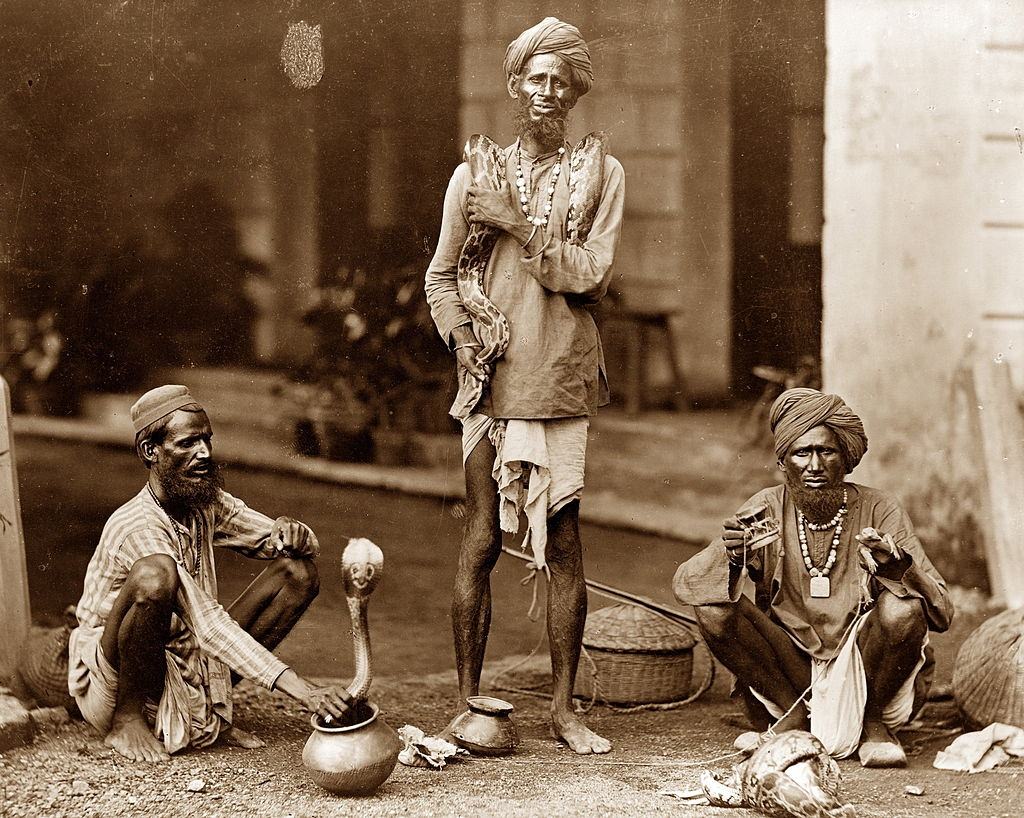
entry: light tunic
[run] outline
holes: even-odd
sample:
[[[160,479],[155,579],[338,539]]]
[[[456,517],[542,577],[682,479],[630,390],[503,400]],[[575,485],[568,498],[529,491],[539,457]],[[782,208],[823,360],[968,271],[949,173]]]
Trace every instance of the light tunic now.
[[[550,221],[530,246],[539,249],[530,256],[512,236],[501,231],[486,269],[484,292],[510,322],[510,342],[504,355],[496,361],[489,385],[475,411],[497,418],[539,419],[590,416],[609,399],[600,339],[589,308],[606,294],[621,226],[624,197],[624,173],[618,160],[606,155],[601,198],[587,241],[581,246],[565,242],[569,173],[568,150],[557,181]],[[469,227],[465,193],[472,182],[467,163],[458,166],[447,188],[438,246],[426,273],[425,292],[438,332],[450,346],[453,329],[473,322],[457,292],[457,264]],[[533,193],[531,214],[543,206],[558,153],[535,160],[523,153],[523,172]],[[516,156],[514,145],[506,148],[506,179],[515,180]]]
[[[100,730],[108,730],[116,691],[90,689],[116,683],[116,674],[102,655],[100,641],[107,618],[136,560],[158,553],[173,558],[178,567],[179,589],[171,625],[171,636],[165,652],[167,665],[163,695],[155,710],[155,733],[170,754],[191,744],[200,747],[214,743],[223,725],[231,723],[232,707],[230,669],[270,689],[287,666],[246,632],[218,602],[213,547],[225,547],[259,559],[269,559],[278,555],[269,537],[274,521],[221,490],[212,506],[192,516],[184,536],[185,565],[174,527],[146,487],[109,517],[85,575],[84,592],[76,611],[80,626],[72,632],[69,645],[69,690],[82,707],[83,715]],[[201,561],[197,578],[189,573],[195,538],[199,540]]]
[[[954,612],[944,581],[928,559],[908,517],[895,498],[884,491],[848,483],[849,503],[834,566],[829,573],[830,593],[828,597],[810,597],[810,575],[804,563],[800,547],[795,504],[783,485],[769,488],[751,497],[743,508],[768,507],[768,515],[781,523],[781,538],[766,546],[750,565],[749,572],[755,588],[755,604],[771,618],[810,659],[812,684],[809,705],[811,731],[833,756],[846,757],[856,751],[860,740],[868,683],[856,638],[868,615],[860,615],[864,570],[860,567],[856,535],[868,526],[889,535],[911,560],[900,581],[875,575],[868,584],[872,600],[884,589],[901,598],[920,598],[930,631],[946,631]],[[678,568],[672,586],[679,601],[696,606],[736,602],[743,591],[739,568],[729,563],[723,541],[718,539]],[[926,639],[918,662],[882,714],[882,720],[894,730],[910,718],[919,695],[927,690],[929,656]],[[751,691],[777,720],[785,710],[756,691]]]
[[[862,572],[854,535],[871,526],[883,535],[890,533],[898,546],[910,557],[910,565],[900,582],[875,575],[871,588],[875,598],[883,587],[901,598],[915,597],[921,599],[930,630],[941,632],[949,627],[953,610],[944,579],[929,561],[905,511],[890,493],[848,482],[849,504],[835,564],[829,575],[831,590],[829,598],[810,597],[810,576],[803,563],[798,537],[795,505],[782,484],[765,490],[752,497],[744,507],[766,504],[770,515],[782,522],[782,537],[764,548],[760,563],[750,567],[750,577],[754,581],[756,605],[778,623],[807,654],[817,659],[830,659],[857,613],[860,600]],[[737,601],[742,591],[738,568],[730,564],[720,537],[677,569],[672,588],[681,603],[694,605],[721,604]]]

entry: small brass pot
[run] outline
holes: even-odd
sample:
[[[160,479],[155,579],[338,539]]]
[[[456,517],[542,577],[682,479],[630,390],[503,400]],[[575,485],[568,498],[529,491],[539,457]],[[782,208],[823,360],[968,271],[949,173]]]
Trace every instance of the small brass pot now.
[[[518,742],[518,735],[514,724],[511,719],[511,714],[514,709],[512,704],[497,698],[485,696],[474,696],[467,699],[468,710],[458,718],[452,728],[452,733],[455,743],[474,754],[495,756],[509,754],[513,752]]]
[[[304,746],[302,760],[312,781],[331,793],[342,795],[366,795],[375,791],[392,773],[403,745],[397,734],[379,715],[379,708],[371,702],[368,706],[371,715],[360,723],[348,726],[331,726],[322,724],[315,715],[310,719],[314,730]]]

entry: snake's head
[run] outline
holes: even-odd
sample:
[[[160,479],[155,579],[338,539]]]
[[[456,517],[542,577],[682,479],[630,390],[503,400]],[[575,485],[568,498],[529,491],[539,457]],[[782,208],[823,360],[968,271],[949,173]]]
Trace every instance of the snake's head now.
[[[346,596],[365,597],[372,592],[382,573],[384,560],[382,550],[370,540],[363,538],[350,539],[342,554],[342,570]]]

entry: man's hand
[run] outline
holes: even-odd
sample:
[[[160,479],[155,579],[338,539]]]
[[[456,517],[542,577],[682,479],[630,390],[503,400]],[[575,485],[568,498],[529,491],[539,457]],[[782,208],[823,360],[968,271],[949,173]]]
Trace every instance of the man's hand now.
[[[456,348],[455,352],[458,363],[461,367],[467,370],[471,376],[479,380],[485,380],[488,376],[488,369],[479,363],[478,356],[483,346],[472,344],[472,345],[460,346]]]
[[[728,558],[731,563],[742,567],[744,555],[745,530],[739,521],[737,517],[733,516],[723,521],[723,530],[721,535]],[[751,563],[758,552],[751,549],[746,550],[747,564]]]
[[[349,708],[351,704],[351,697],[345,688],[338,686],[311,686],[303,704],[322,719],[329,716],[334,719],[341,719]]]
[[[283,672],[275,683],[274,688],[282,691],[293,697],[322,718],[328,715],[336,719],[342,718],[351,705],[351,698],[346,689],[339,686],[317,686],[298,676],[290,667]]]
[[[502,230],[512,235],[523,245],[532,231],[532,227],[526,220],[507,180],[499,191],[479,186],[470,186],[467,191],[467,209],[470,222],[488,225]]]
[[[870,574],[877,574],[887,579],[900,580],[912,561],[895,542],[891,534],[882,535],[875,528],[867,527],[854,537],[859,543],[859,554],[861,567]]]
[[[319,549],[309,529],[302,523],[292,518],[283,516],[276,519],[270,532],[270,540],[278,555],[284,555],[297,557],[314,558],[318,556]]]

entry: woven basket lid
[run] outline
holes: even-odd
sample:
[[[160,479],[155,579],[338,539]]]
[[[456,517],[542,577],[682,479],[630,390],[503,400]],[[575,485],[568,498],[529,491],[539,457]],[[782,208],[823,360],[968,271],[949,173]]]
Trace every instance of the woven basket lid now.
[[[587,616],[583,639],[584,646],[607,651],[673,653],[691,649],[695,644],[695,639],[682,625],[674,623],[659,615],[634,605],[617,604],[594,611]]]
[[[954,697],[968,726],[972,728],[984,727],[995,721],[1024,728],[1024,608],[1005,611],[989,619],[967,637],[957,654],[952,682]]]

